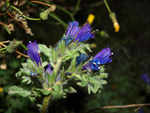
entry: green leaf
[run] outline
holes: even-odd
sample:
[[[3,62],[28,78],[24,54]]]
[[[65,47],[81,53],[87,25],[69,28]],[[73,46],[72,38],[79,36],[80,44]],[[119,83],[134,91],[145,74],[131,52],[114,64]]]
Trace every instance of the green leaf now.
[[[53,99],[57,99],[62,97],[66,94],[62,91],[62,86],[61,86],[57,84],[58,85],[54,85],[53,88],[54,91],[52,93]]]
[[[29,97],[30,101],[33,102],[36,100],[35,97]]]
[[[8,94],[12,95],[16,94],[22,96],[22,97],[26,97],[31,95],[31,91],[24,90],[23,88],[17,86],[13,86],[9,88],[9,90]]]
[[[22,76],[22,80],[23,78],[22,83],[23,83],[27,82],[25,83],[30,84],[32,81],[30,76]]]
[[[47,56],[51,56],[51,49],[46,46],[47,45],[42,44],[38,44],[39,50]]]
[[[74,88],[70,86],[71,87],[69,87],[63,90],[67,93],[77,93],[76,89],[74,89]]]
[[[50,93],[50,91],[43,89],[37,88],[33,87],[35,88],[32,88],[32,92],[39,94],[41,93],[41,94],[45,95],[49,95]]]
[[[22,41],[19,41],[15,39],[12,41],[11,41],[7,47],[6,51],[10,53],[14,52],[14,51],[18,46],[22,44]]]

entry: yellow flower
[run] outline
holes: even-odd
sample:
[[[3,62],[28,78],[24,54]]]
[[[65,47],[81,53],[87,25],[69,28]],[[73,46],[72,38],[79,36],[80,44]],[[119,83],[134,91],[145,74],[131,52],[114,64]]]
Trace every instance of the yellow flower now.
[[[120,27],[118,23],[119,22],[115,22],[113,26],[114,26],[115,30],[115,32],[119,32]]]
[[[0,93],[3,92],[3,88],[1,86],[0,89]]]
[[[120,27],[115,14],[114,12],[113,12],[109,14],[110,17],[113,23],[113,24],[115,31],[115,32],[119,32]]]
[[[97,48],[97,45],[95,43],[91,43],[90,46],[90,48]]]
[[[89,14],[87,20],[91,26],[91,24],[92,24],[95,18],[95,15],[93,14]]]

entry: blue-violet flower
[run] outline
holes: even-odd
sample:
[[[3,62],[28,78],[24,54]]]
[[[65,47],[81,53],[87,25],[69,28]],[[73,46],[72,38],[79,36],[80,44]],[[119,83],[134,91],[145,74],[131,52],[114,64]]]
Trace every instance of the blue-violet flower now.
[[[78,39],[78,42],[86,41],[86,40],[94,38],[95,34],[91,33],[92,28],[90,26],[88,22],[79,30],[79,31],[76,36],[74,41],[77,41]]]
[[[41,61],[39,53],[40,53],[38,45],[36,41],[32,42],[34,43],[30,42],[29,43],[27,46],[28,50],[27,49],[27,53],[31,59],[35,61],[38,66],[39,66],[39,62],[41,65]]]
[[[53,71],[53,66],[52,68],[51,64],[49,64],[45,66],[45,72],[47,72],[51,75]]]
[[[85,41],[91,38],[95,38],[94,37],[95,34],[91,33],[92,28],[90,26],[88,22],[81,28],[79,27],[79,23],[76,21],[72,21],[74,22],[69,22],[69,24],[65,35],[60,41],[61,43],[62,40],[65,41],[65,46],[66,46],[71,43],[72,40],[77,41],[78,39],[78,42]],[[58,46],[57,44],[56,49]]]
[[[143,81],[150,85],[150,79],[148,75],[146,74],[142,74],[141,77]]]
[[[83,62],[89,58],[90,57],[83,53],[81,54],[79,54],[81,55],[77,57],[76,62],[77,62],[76,66],[77,66],[82,62]]]
[[[96,71],[100,70],[100,66],[103,64],[110,63],[112,62],[112,57],[111,59],[112,54],[111,49],[108,47],[107,47],[103,49],[96,55],[95,56],[93,59],[83,66],[83,70]]]

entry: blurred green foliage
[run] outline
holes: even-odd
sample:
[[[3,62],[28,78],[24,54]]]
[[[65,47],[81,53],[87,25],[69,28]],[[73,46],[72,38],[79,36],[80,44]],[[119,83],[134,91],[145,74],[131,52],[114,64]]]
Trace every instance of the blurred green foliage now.
[[[113,25],[109,17],[109,14],[103,2],[98,0],[81,0],[78,11],[74,12],[75,8],[76,0],[56,0],[52,2],[57,5],[74,14],[75,20],[79,21],[80,25],[84,24],[89,13],[93,13],[96,17],[92,26],[93,29],[99,29],[99,31],[96,35],[94,39],[88,42],[96,43],[97,47],[92,50],[96,53],[103,48],[108,44],[114,53],[113,58],[113,62],[109,65],[105,66],[109,76],[107,79],[108,83],[103,89],[101,94],[94,95],[94,94],[89,95],[85,93],[87,90],[78,88],[78,93],[69,95],[68,99],[63,99],[50,103],[51,107],[49,108],[49,112],[80,113],[120,113],[129,113],[133,112],[137,108],[111,109],[99,109],[103,106],[114,105],[139,104],[137,103],[150,103],[150,87],[145,83],[141,80],[141,76],[144,72],[150,75],[149,69],[150,63],[149,51],[150,35],[149,28],[150,30],[150,17],[149,12],[150,8],[150,4],[149,0],[111,0],[113,1],[108,0],[109,5],[112,11],[116,13],[117,18],[120,25],[120,30],[117,34],[114,31]],[[34,113],[38,111],[30,101],[22,97],[16,96],[12,96],[8,95],[8,88],[13,85],[23,86],[27,90],[31,85],[26,86],[26,85],[21,83],[19,79],[15,77],[15,73],[19,70],[22,61],[23,63],[27,59],[22,57],[19,59],[16,58],[17,54],[15,53],[5,53],[5,62],[7,65],[7,70],[0,70],[0,86],[5,90],[2,92],[0,92],[0,112],[9,113]],[[38,40],[39,43],[43,43],[47,45],[55,45],[62,36],[65,30],[63,24],[55,18],[49,15],[48,20],[44,21],[28,21],[28,25],[32,30],[35,36],[31,36],[25,33],[25,32],[15,21],[11,22],[15,25],[15,31],[10,34],[0,25],[0,41],[11,40],[15,39],[22,40],[25,45],[27,44],[29,40]],[[56,15],[66,24],[70,21],[72,21],[69,15],[59,8],[56,7],[55,15]],[[33,13],[31,13],[31,17],[38,17],[39,13],[46,8],[41,5],[37,4],[30,4],[30,8],[33,8]],[[0,21],[7,22],[7,16],[0,16]],[[144,113],[148,113],[150,108],[148,107],[142,107],[144,112]],[[4,63],[3,62],[3,57],[0,57],[0,64]],[[44,2],[49,2],[49,0],[40,0]],[[19,48],[17,49],[23,52],[23,48]],[[35,81],[36,85],[39,85],[39,83]],[[42,102],[42,100],[37,100],[38,102]],[[25,9],[23,6],[22,10]]]

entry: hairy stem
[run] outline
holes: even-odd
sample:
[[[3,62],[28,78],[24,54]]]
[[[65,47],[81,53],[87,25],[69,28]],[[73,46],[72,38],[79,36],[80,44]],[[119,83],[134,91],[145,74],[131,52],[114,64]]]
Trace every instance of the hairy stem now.
[[[42,108],[40,113],[46,113],[48,108],[49,102],[51,98],[51,94],[50,94],[44,98],[43,101]]]

